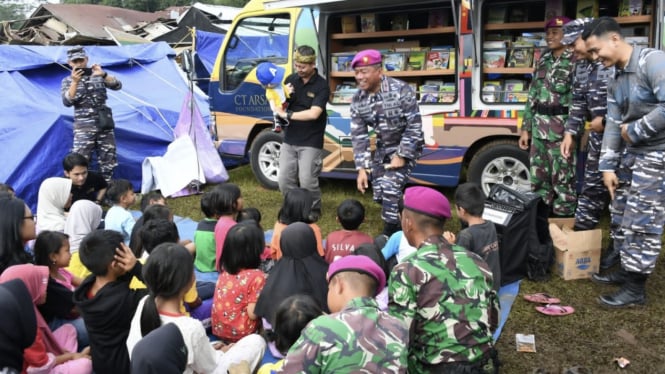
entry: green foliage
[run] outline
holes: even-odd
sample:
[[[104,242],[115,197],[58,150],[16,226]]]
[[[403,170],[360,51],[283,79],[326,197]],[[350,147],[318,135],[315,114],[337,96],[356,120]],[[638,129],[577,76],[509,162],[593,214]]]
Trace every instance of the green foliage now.
[[[16,4],[0,4],[0,21],[21,20],[26,18],[22,11],[22,7]],[[11,28],[16,28],[18,24],[14,24]]]

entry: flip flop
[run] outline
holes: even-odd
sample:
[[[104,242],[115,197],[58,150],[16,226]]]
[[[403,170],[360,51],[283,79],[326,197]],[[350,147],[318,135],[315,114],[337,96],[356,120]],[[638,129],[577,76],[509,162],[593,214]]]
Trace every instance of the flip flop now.
[[[564,306],[556,304],[549,304],[547,305],[534,307],[537,311],[543,314],[551,316],[561,316],[568,315],[574,313],[574,308],[571,306]]]
[[[533,293],[535,294],[530,294],[524,295],[524,299],[530,302],[542,304],[556,304],[560,303],[560,299],[557,298],[552,296],[545,293]]]

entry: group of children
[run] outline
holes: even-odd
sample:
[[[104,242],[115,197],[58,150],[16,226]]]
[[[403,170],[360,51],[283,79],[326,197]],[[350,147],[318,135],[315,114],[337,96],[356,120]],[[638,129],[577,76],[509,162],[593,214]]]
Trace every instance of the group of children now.
[[[41,230],[34,244],[34,266],[45,285],[33,299],[42,333],[25,353],[23,369],[38,372],[59,372],[58,365],[77,365],[77,372],[113,373],[129,372],[131,368],[158,368],[175,363],[169,360],[145,361],[160,356],[131,353],[145,351],[144,338],[164,335],[174,339],[156,350],[182,347],[183,372],[226,372],[232,364],[244,361],[254,371],[268,349],[274,361],[284,357],[291,346],[299,354],[306,354],[318,340],[316,331],[342,317],[324,317],[324,313],[344,313],[352,299],[363,298],[347,314],[361,324],[367,316],[376,323],[394,327],[389,338],[397,342],[408,342],[408,331],[387,314],[388,295],[386,286],[391,264],[404,260],[416,248],[399,248],[399,232],[380,248],[371,236],[358,230],[365,218],[365,209],[358,200],[344,200],[337,209],[337,219],[342,229],[329,233],[324,241],[320,227],[311,220],[312,197],[308,190],[297,188],[287,192],[268,242],[260,223],[261,215],[257,208],[244,208],[241,190],[232,183],[220,184],[201,196],[201,209],[205,217],[198,225],[191,243],[181,241],[170,210],[159,192],[145,195],[142,201],[143,216],[136,222],[129,209],[136,201],[131,182],[116,179],[106,187],[105,198],[114,205],[106,212],[103,230],[95,230],[100,224],[102,213],[97,203],[84,199],[71,204],[71,197],[62,199],[63,193],[52,194],[49,205],[56,216],[70,208],[62,226]],[[457,189],[458,216],[469,224],[474,235],[459,233],[457,241],[477,250],[489,262],[498,266],[496,235],[481,218],[477,201],[482,192],[478,186],[467,184]],[[398,371],[405,367],[405,351],[398,349],[387,352],[376,352],[367,365],[391,365]],[[267,373],[284,365],[283,371],[308,370],[301,360],[287,360],[265,366],[260,372]],[[12,278],[13,271],[4,271],[4,281]],[[72,183],[48,182],[72,188]],[[312,319],[314,324],[300,334]],[[170,324],[178,328],[160,329]]]

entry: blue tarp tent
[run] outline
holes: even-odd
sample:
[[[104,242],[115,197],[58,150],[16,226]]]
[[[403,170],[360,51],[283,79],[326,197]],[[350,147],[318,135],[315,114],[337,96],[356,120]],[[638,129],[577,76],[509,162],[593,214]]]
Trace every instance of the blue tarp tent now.
[[[196,71],[196,77],[202,80],[197,81],[197,85],[205,92],[208,92],[209,81],[215,62],[218,53],[224,39],[225,34],[221,33],[215,33],[197,30],[196,29],[195,41],[196,59],[195,63]]]
[[[34,209],[40,184],[47,177],[63,175],[61,160],[71,150],[73,138],[73,109],[63,106],[60,92],[61,80],[70,73],[67,69],[66,46],[50,47],[1,45],[0,50],[0,88],[3,93],[0,103],[0,159],[2,163],[0,170],[0,182],[9,183],[24,200]],[[104,47],[86,46],[90,64],[98,63],[111,74],[116,76],[124,83],[121,91],[109,91],[109,106],[113,109],[116,126],[115,130],[119,165],[113,177],[129,179],[137,190],[141,184],[141,163],[145,157],[163,155],[168,144],[174,139],[173,128],[177,122],[183,101],[188,93],[188,85],[174,61],[175,53],[165,42],[139,45]],[[207,124],[209,119],[209,110],[206,98],[197,95],[195,101]]]

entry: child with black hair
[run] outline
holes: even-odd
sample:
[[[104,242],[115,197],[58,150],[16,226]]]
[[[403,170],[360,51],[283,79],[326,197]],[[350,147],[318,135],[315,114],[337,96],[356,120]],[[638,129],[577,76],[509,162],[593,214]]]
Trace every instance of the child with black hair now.
[[[144,225],[151,220],[158,219],[163,219],[171,221],[173,220],[173,214],[170,208],[164,205],[154,204],[147,207],[143,214],[136,222],[132,230],[130,242],[129,246],[132,250],[138,259],[142,256],[144,251],[141,239],[141,230]]]
[[[298,294],[287,298],[280,303],[275,314],[275,324],[273,328],[268,346],[273,357],[282,359],[274,363],[263,364],[256,374],[271,374],[273,370],[279,370],[283,364],[283,358],[287,353],[290,347],[297,341],[306,325],[312,320],[324,314],[323,311],[315,299],[308,295]]]
[[[192,257],[183,246],[172,243],[164,243],[156,247],[148,259],[144,268],[144,277],[151,293],[142,299],[131,322],[131,329],[125,345],[130,353],[141,338],[164,324],[171,323],[177,326],[181,333],[187,349],[187,367],[184,373],[226,373],[230,364],[245,360],[250,363],[251,371],[257,366],[265,350],[265,343],[259,335],[250,335],[232,345],[225,345],[221,343],[210,344],[204,328],[200,321],[183,315],[179,309],[184,295],[192,286],[195,281]]]
[[[214,335],[227,342],[235,342],[244,337],[257,331],[260,325],[259,317],[254,313],[257,300],[266,282],[266,276],[259,268],[261,261],[260,257],[265,247],[263,232],[255,221],[245,221],[237,224],[230,229],[227,235],[221,260],[218,270],[220,274],[215,291],[212,309],[212,331]]]
[[[247,207],[242,210],[239,216],[238,221],[239,222],[250,220],[254,221],[261,226],[262,215],[259,209],[254,207]]]
[[[321,231],[319,227],[311,218],[313,202],[313,196],[309,190],[302,188],[293,188],[287,192],[284,196],[283,204],[278,213],[278,218],[273,229],[273,234],[270,245],[272,253],[272,259],[276,261],[282,257],[282,252],[280,248],[280,239],[282,231],[289,225],[296,222],[302,222],[308,224],[314,232],[317,242],[317,251],[320,256],[324,256]]]
[[[237,185],[230,183],[226,183],[218,185],[212,190],[215,214],[219,217],[215,226],[214,232],[215,244],[215,269],[219,269],[220,259],[222,255],[225,239],[228,232],[237,222],[238,216],[243,208],[243,199],[240,189]]]
[[[376,263],[384,272],[386,279],[389,279],[390,274],[390,270],[388,262],[385,259],[380,248],[374,243],[365,243],[360,245],[354,250],[353,255],[359,255],[366,256]],[[388,308],[388,287],[385,287],[375,298],[379,306],[379,310],[386,311]]]
[[[140,251],[141,253],[140,244],[139,232],[146,219],[146,211],[154,206],[162,207],[167,210],[166,201],[160,190],[153,190],[142,196],[140,202],[141,211],[142,215],[136,221],[130,235],[130,241],[129,246],[134,252],[136,257],[140,257]],[[169,218],[173,215],[172,214],[169,209]],[[168,218],[168,217],[161,217],[164,218]]]
[[[148,292],[144,289],[134,290],[129,288],[130,279],[135,276],[142,280],[141,265],[128,247],[124,244],[122,233],[110,230],[96,230],[86,236],[80,244],[79,251],[81,262],[93,273],[82,281],[81,285],[74,291],[74,302],[79,309],[84,320],[89,337],[94,370],[95,374],[105,374],[128,373],[130,368],[126,342],[132,318],[139,302]]]
[[[88,336],[83,320],[75,309],[73,298],[74,288],[81,284],[81,279],[64,269],[69,266],[71,257],[69,241],[66,234],[55,231],[42,231],[37,237],[34,244],[35,264],[49,267],[49,276],[47,290],[48,297],[45,303],[37,307],[52,331],[65,324],[72,324],[76,329],[79,350],[88,346]]]
[[[343,229],[329,233],[326,239],[325,250],[325,260],[330,263],[352,253],[360,244],[367,243],[372,243],[373,239],[367,234],[358,230],[359,226],[363,223],[365,216],[365,209],[360,201],[353,199],[346,199],[337,207],[337,220],[341,225]]]
[[[493,278],[493,289],[498,292],[501,285],[501,275],[498,240],[496,230],[493,222],[483,219],[482,216],[484,208],[485,196],[481,187],[477,184],[469,182],[459,185],[455,192],[455,203],[457,211],[457,215],[460,220],[468,225],[468,227],[460,231],[457,236],[450,232],[444,232],[444,238],[452,244],[460,245],[468,250],[477,254],[488,264],[492,272]]]
[[[62,162],[65,177],[72,181],[71,189],[72,197],[72,203],[81,200],[90,200],[101,206],[104,199],[108,184],[101,174],[88,170],[89,164],[88,159],[80,153],[73,152],[66,155]]]
[[[216,207],[216,199],[217,195],[214,190],[205,192],[202,196],[200,202],[200,208],[205,217],[198,224],[194,234],[194,243],[197,249],[195,255],[194,265],[196,278],[200,281],[216,282],[219,275],[216,270],[216,259],[215,227],[219,218]]]
[[[105,217],[105,229],[117,231],[122,234],[124,243],[128,246],[131,237],[131,233],[135,224],[135,220],[128,208],[135,203],[135,194],[131,182],[125,179],[112,180],[106,193],[107,198],[113,205],[108,211]]]

